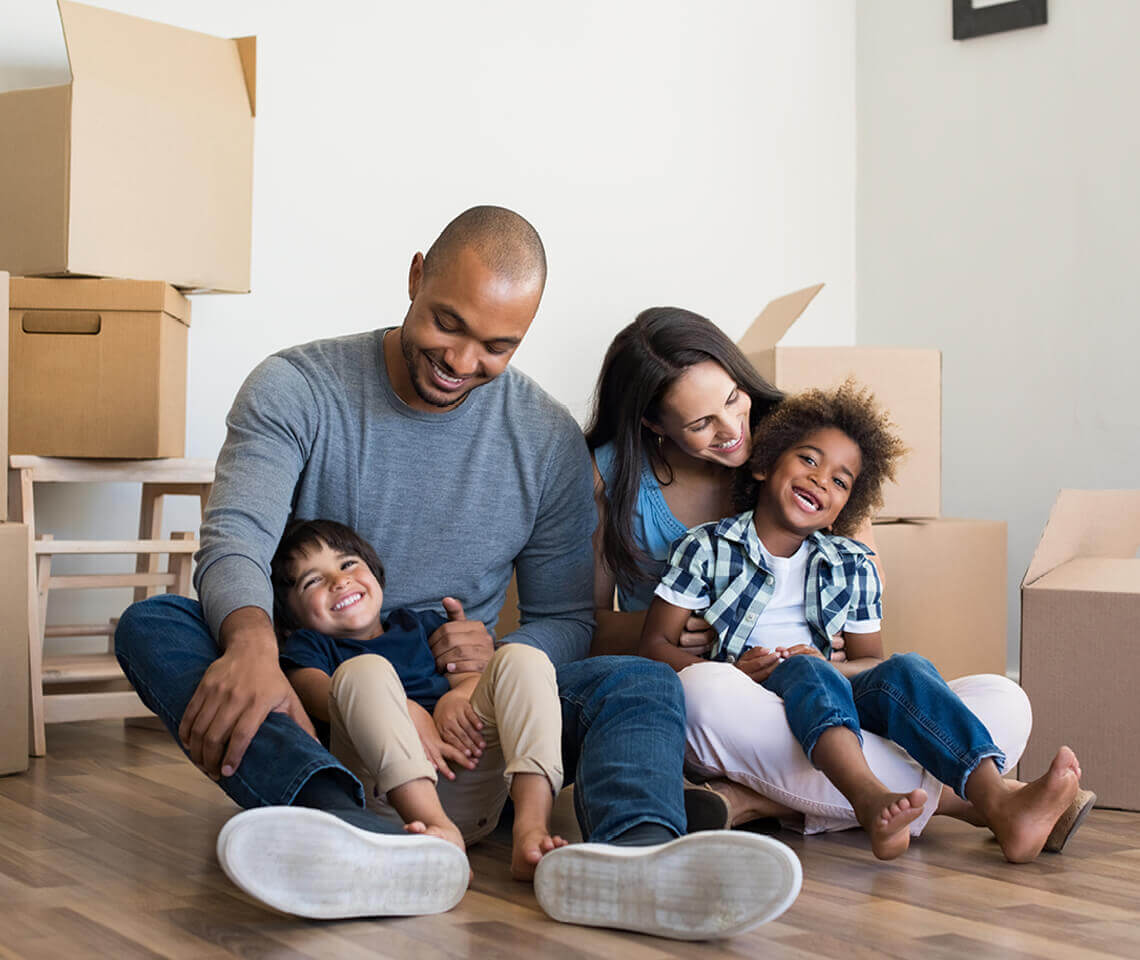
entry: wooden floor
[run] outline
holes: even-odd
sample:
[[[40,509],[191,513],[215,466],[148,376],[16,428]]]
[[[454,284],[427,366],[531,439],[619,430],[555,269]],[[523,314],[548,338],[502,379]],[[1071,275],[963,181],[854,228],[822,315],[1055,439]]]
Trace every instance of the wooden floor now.
[[[216,833],[236,807],[190,765],[163,733],[106,722],[50,726],[48,758],[34,761],[28,774],[0,779],[0,958],[113,957],[396,958],[531,957],[537,953],[565,958],[767,957],[915,957],[924,960],[979,960],[986,957],[1140,957],[1140,814],[1094,810],[1064,855],[1044,855],[1031,866],[1008,866],[983,831],[938,819],[902,860],[886,865],[875,862],[858,832],[805,839],[790,833],[779,834],[803,859],[805,883],[799,900],[782,918],[739,938],[710,944],[681,943],[556,924],[539,911],[530,888],[509,879],[506,846],[491,839],[470,852],[476,880],[459,907],[441,916],[378,921],[303,922],[263,910],[228,884],[213,856]]]

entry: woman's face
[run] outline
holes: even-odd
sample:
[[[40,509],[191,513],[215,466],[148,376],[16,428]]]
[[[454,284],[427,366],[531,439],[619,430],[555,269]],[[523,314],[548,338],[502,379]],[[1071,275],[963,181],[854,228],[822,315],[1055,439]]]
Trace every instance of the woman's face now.
[[[749,417],[752,399],[717,362],[710,360],[690,366],[667,391],[662,399],[658,423],[646,422],[651,430],[675,444],[682,452],[690,456],[734,468],[744,465],[750,456],[751,444]]]

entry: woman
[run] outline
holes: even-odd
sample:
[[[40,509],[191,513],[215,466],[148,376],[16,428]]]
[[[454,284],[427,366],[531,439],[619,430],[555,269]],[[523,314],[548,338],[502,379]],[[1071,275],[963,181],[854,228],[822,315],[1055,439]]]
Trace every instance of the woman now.
[[[617,335],[605,358],[595,394],[595,408],[586,436],[594,461],[599,523],[595,537],[595,599],[597,626],[593,653],[633,652],[671,542],[693,526],[732,514],[736,470],[750,459],[752,426],[778,403],[782,395],[760,377],[729,338],[707,319],[678,308],[650,308]],[[698,666],[681,672],[688,712],[687,768],[726,799],[734,825],[759,816],[803,815],[803,832],[811,833],[859,826],[847,801],[806,759],[790,733],[780,699],[759,686],[750,712],[729,711]],[[1005,677],[979,676],[952,680],[951,687],[985,724],[1011,767],[1022,754],[1031,726],[1031,708],[1022,690]],[[976,823],[973,808],[940,784],[895,745],[865,733],[865,753],[874,773],[900,793],[923,787],[930,801],[911,829],[917,835],[936,811]],[[701,618],[690,618],[680,643],[696,653],[708,645],[710,628]],[[874,547],[869,523],[856,537]]]

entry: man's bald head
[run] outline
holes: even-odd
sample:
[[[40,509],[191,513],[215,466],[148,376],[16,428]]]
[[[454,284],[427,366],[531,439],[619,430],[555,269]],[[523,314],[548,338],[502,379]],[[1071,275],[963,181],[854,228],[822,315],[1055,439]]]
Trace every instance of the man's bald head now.
[[[543,244],[535,228],[521,215],[502,207],[486,205],[471,208],[462,213],[447,225],[425,254],[423,268],[425,279],[446,268],[464,248],[472,250],[487,268],[497,275],[518,284],[533,283],[541,292],[546,280],[546,259]]]

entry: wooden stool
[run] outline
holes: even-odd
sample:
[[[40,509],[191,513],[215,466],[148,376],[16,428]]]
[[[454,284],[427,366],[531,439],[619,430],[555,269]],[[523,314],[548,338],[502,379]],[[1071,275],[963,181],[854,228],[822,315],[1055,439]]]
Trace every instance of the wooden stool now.
[[[163,498],[169,495],[197,495],[204,510],[214,478],[213,461],[176,459],[144,460],[83,460],[14,455],[10,458],[9,511],[12,521],[27,523],[35,540],[29,571],[29,674],[31,714],[29,753],[41,757],[46,751],[45,723],[116,717],[147,716],[151,713],[131,690],[99,691],[98,687],[124,678],[112,651],[114,624],[46,626],[47,601],[50,590],[135,587],[135,600],[156,594],[161,589],[187,596],[191,593],[191,559],[199,544],[192,533],[173,533],[169,540],[160,539]],[[142,485],[138,539],[130,540],[56,540],[50,535],[36,535],[33,486],[40,483],[138,482]],[[51,557],[62,555],[137,555],[136,573],[61,575],[51,573]],[[108,652],[45,657],[43,651],[45,637],[81,637],[108,636]],[[43,683],[76,685],[82,692],[44,694]],[[159,555],[169,555],[167,572],[159,572]]]

